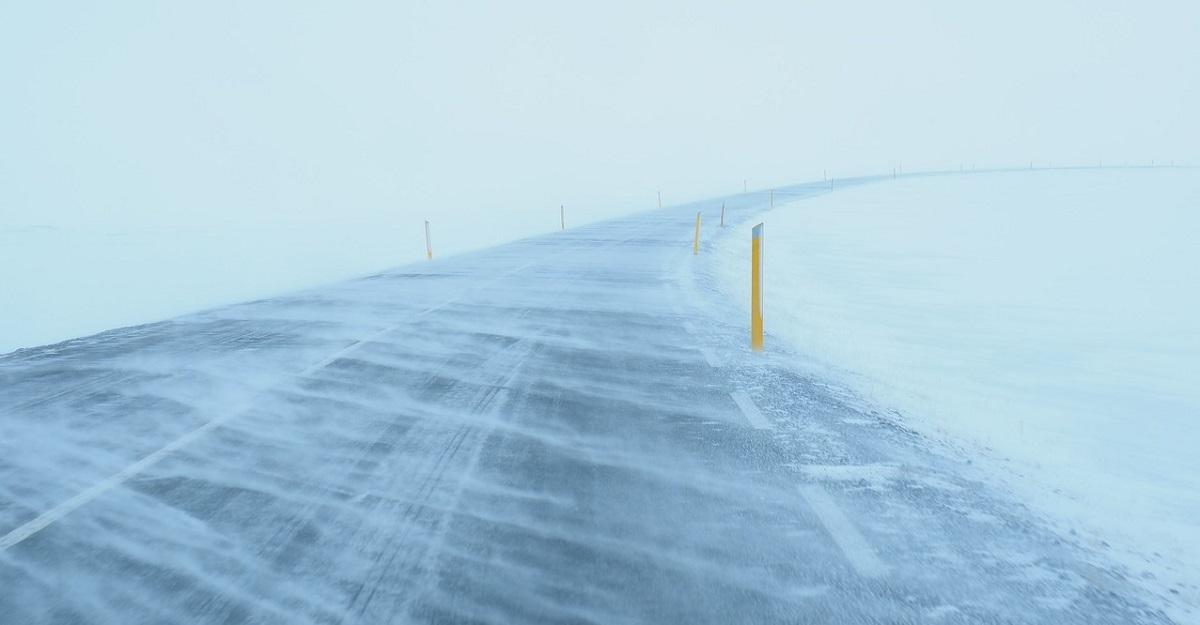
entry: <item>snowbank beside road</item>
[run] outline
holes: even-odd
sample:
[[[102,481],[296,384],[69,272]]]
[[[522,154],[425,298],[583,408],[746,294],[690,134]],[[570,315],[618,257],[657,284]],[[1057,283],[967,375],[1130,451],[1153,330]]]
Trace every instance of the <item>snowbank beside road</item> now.
[[[399,220],[386,223],[313,223],[300,218],[294,223],[258,224],[63,226],[0,223],[0,355],[21,347],[47,344],[119,327],[161,320],[200,310],[270,296],[360,276],[410,262],[423,261],[426,251],[420,209],[398,211]],[[559,229],[559,207],[539,207],[519,207],[501,214],[473,214],[468,210],[432,216],[435,257],[439,258]],[[571,227],[626,213],[629,208],[567,209],[566,224]]]
[[[1068,528],[1087,535],[1177,606],[1200,602],[1200,392],[1200,171],[1160,169],[1020,172],[965,176],[914,177],[854,188],[791,204],[765,214],[765,313],[768,341],[784,339],[819,362],[826,372],[839,371],[874,400],[902,411],[905,421],[926,433],[969,444],[1020,494]],[[726,237],[719,246],[724,287],[740,302],[747,302],[748,236]]]
[[[248,300],[346,278],[394,265],[398,247],[393,233],[343,227],[242,227],[223,230],[185,227],[117,228],[29,226],[0,229],[0,354],[19,348],[52,343],[119,327],[161,320],[198,310]],[[414,239],[410,246],[424,245]]]

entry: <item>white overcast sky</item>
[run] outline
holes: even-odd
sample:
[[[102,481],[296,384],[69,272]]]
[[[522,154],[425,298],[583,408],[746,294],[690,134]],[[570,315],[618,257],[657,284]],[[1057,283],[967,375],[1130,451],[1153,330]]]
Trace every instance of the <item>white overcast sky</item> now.
[[[418,215],[462,220],[477,212],[556,211],[560,202],[594,214],[651,207],[658,188],[670,202],[739,190],[820,178],[823,168],[836,175],[889,171],[900,160],[908,169],[1046,162],[1198,161],[1200,94],[1200,2],[1057,1],[961,2],[381,2],[12,2],[0,8],[0,224],[61,224],[341,222],[391,223]]]

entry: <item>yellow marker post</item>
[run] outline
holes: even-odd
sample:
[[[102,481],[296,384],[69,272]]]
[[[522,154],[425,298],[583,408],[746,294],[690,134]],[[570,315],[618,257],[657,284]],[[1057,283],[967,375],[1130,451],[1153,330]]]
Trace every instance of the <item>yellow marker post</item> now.
[[[700,239],[701,225],[701,212],[698,211],[696,216],[695,227],[693,250],[694,255],[698,255]]]
[[[427,219],[425,222],[425,233],[427,252],[427,259],[432,261],[433,255],[431,243],[430,227],[430,223]]]
[[[763,238],[763,224],[761,223],[753,227],[752,234],[751,265],[751,347],[753,351],[762,351],[764,342],[763,329],[763,297],[762,274]]]

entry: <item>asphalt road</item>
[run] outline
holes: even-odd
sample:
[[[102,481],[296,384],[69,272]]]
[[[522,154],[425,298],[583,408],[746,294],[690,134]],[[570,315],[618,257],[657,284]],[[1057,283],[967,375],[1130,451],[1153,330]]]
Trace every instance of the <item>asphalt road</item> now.
[[[0,623],[750,623],[1161,623],[1119,571],[1069,538],[1057,536],[1028,511],[976,478],[970,465],[898,426],[871,403],[789,366],[789,353],[769,336],[766,354],[748,352],[745,322],[715,288],[705,253],[716,236],[749,236],[747,218],[765,208],[767,195],[751,193],[581,227],[458,257],[403,267],[360,280],[0,356]],[[695,211],[705,212],[705,245],[697,258],[690,251]],[[789,198],[826,191],[817,186],[788,188]],[[727,229],[716,228],[721,201],[727,203]]]

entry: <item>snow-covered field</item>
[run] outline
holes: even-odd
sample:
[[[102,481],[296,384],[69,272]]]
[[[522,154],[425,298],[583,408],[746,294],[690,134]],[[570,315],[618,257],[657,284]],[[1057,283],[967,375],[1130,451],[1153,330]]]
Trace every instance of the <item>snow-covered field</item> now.
[[[837,191],[819,198],[782,205],[765,215],[765,315],[768,338],[793,343],[823,374],[841,377],[918,430],[956,444],[1050,518],[1127,566],[1130,573],[1170,603],[1200,604],[1200,337],[1200,171],[1185,169],[1059,170],[906,178]],[[720,246],[723,285],[740,303],[748,300],[746,278],[747,236],[727,237]]]
[[[251,224],[53,225],[0,223],[0,352],[65,340],[114,328],[160,320],[203,309],[255,299],[342,280],[423,259],[425,250],[422,213],[409,209],[392,221],[315,223],[299,219],[293,223]],[[442,257],[558,229],[559,207],[523,207],[495,215],[477,214],[465,205],[461,211],[433,216],[432,232],[435,255]],[[567,226],[594,221],[630,210],[577,210],[567,207]]]
[[[364,229],[351,244],[350,232],[315,227],[215,229],[179,228],[66,228],[50,226],[32,226],[0,229],[0,303],[0,354],[22,347],[51,343],[118,327],[154,321],[218,305],[230,304],[351,276],[395,264],[396,242],[388,240],[386,233]]]

